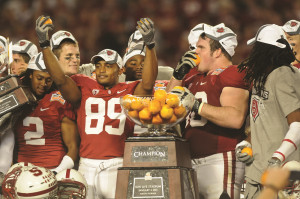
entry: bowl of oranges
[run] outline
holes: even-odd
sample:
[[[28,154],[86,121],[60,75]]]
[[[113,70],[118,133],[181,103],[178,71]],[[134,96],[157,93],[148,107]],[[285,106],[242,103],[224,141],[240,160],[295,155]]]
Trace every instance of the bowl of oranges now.
[[[132,95],[128,94],[120,98],[121,106],[127,117],[132,121],[140,126],[147,127],[149,132],[151,132],[155,134],[163,132],[181,122],[188,114],[192,107],[193,103],[184,103],[178,95],[171,92],[169,93],[162,89],[157,89],[152,96],[140,96]],[[178,86],[173,89],[178,89],[184,91],[184,88]]]

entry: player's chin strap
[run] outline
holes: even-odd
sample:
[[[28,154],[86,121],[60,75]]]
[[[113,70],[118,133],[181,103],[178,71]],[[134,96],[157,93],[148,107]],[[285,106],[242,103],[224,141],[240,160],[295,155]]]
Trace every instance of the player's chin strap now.
[[[60,164],[60,165],[53,169],[50,170],[53,171],[53,172],[58,173],[66,169],[72,169],[74,166],[74,162],[72,158],[70,156],[66,155],[65,155],[62,160]]]
[[[300,144],[300,122],[295,122],[291,123],[288,131],[280,146],[274,153],[271,157],[275,157],[281,160],[282,163],[286,158],[287,157],[295,151]]]

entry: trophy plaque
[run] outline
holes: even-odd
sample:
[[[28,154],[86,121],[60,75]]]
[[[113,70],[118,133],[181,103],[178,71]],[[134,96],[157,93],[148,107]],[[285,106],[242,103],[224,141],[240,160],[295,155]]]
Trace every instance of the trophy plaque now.
[[[137,117],[135,113],[130,112],[135,111],[139,112],[145,109],[151,110],[151,102],[156,98],[152,97],[124,96],[121,100],[121,106],[127,117],[135,123],[148,128],[148,132],[135,137],[130,137],[125,141],[125,145],[123,166],[118,169],[117,185],[116,192],[116,199],[152,199],[156,198],[173,199],[198,199],[199,197],[197,181],[195,172],[192,168],[188,141],[180,137],[175,133],[168,130],[180,122],[187,114],[190,110],[193,103],[184,104],[179,98],[177,105],[173,107],[171,105],[167,106],[174,111],[166,110],[172,112],[172,117],[175,115],[176,119],[173,120],[165,118],[163,113],[156,113],[148,115],[152,120],[144,120],[148,118]],[[140,100],[144,108],[137,106],[131,106],[135,100]],[[157,114],[163,119],[158,124],[154,117],[158,117]],[[181,106],[181,112],[175,114],[175,108]],[[139,107],[139,111],[132,107]],[[165,101],[160,104],[168,104]],[[143,113],[138,115],[143,117]],[[162,105],[161,110],[165,107]]]
[[[35,96],[31,93],[30,89],[21,85],[21,81],[20,80],[17,76],[9,75],[9,76],[2,78],[0,78],[0,116],[1,116],[7,113],[15,110],[19,108],[25,104],[34,103],[36,100]]]

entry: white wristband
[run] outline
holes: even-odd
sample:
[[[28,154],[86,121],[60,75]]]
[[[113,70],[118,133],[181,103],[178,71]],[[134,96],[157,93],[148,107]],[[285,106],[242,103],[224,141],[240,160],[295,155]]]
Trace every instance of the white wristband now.
[[[274,153],[271,157],[275,157],[281,160],[282,162],[290,155],[296,150],[300,143],[300,122],[294,122],[290,124],[290,127],[287,133],[280,146]]]
[[[201,102],[201,103],[198,110],[198,111],[199,116],[201,112],[204,104],[204,102]]]
[[[62,160],[59,166],[53,169],[51,169],[51,171],[55,171],[57,173],[66,169],[72,169],[74,166],[74,162],[72,158],[66,155],[65,155]]]

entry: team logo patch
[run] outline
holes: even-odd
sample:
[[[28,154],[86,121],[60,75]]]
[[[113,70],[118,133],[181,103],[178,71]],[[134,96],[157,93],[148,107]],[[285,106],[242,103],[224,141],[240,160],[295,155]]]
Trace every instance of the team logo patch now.
[[[218,28],[217,31],[219,33],[223,33],[224,32],[224,28]]]
[[[290,23],[291,27],[297,26],[299,24],[297,22],[293,21]]]
[[[66,32],[64,34],[69,37],[70,37],[70,33]]]
[[[107,56],[108,54],[109,56],[113,54],[113,52],[108,50],[107,52]]]
[[[258,107],[259,101],[258,99],[254,97],[252,100],[251,113],[252,117],[254,121],[254,123],[259,115],[259,112]]]
[[[99,92],[99,90],[97,89],[93,89],[92,92],[93,95],[97,95]]]
[[[60,92],[58,91],[55,93],[53,93],[50,99],[50,102],[55,101],[57,101],[61,103],[62,105],[63,103],[64,105],[65,101],[62,96]]]
[[[27,43],[23,41],[22,41],[18,44],[21,46],[23,46]]]

